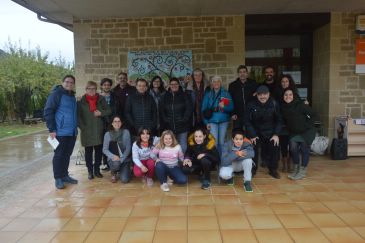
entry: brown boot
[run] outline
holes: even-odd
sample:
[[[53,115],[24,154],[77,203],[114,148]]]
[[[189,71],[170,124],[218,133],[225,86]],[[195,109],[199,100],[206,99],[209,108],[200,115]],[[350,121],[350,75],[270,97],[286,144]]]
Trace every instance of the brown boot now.
[[[282,160],[282,172],[286,172],[287,170],[287,157],[282,157],[281,162]]]

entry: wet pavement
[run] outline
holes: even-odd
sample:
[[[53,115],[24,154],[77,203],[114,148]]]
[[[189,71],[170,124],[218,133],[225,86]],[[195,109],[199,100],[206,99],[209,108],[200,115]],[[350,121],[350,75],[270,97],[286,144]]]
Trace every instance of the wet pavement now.
[[[69,185],[63,190],[55,190],[51,166],[52,150],[45,140],[47,133],[38,133],[0,142],[1,183],[5,183],[0,190],[0,242],[37,242],[127,242],[183,243],[220,242],[228,243],[245,242],[365,242],[365,158],[353,158],[343,161],[333,161],[324,156],[311,158],[307,178],[300,181],[290,181],[283,172],[280,180],[271,179],[263,168],[259,168],[258,174],[253,180],[254,193],[247,193],[243,191],[241,175],[235,177],[235,186],[228,186],[217,183],[215,171],[212,177],[212,187],[208,190],[200,190],[200,184],[195,177],[189,177],[189,183],[185,186],[172,186],[169,193],[161,192],[157,181],[151,189],[134,177],[130,184],[110,183],[110,173],[104,173],[104,178],[88,181],[85,165],[74,165],[79,145],[76,146],[70,167],[70,173],[79,180],[79,185]]]

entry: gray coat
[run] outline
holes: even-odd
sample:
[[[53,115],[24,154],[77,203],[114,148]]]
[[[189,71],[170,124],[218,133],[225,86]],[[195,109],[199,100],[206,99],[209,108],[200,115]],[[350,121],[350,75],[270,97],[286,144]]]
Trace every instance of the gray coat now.
[[[255,153],[252,145],[246,137],[243,144],[240,148],[235,148],[232,141],[229,141],[225,143],[222,151],[221,166],[223,167],[227,166],[231,166],[233,161],[241,161],[245,159],[252,158],[254,158]],[[246,152],[246,156],[242,157],[236,155],[236,151],[242,151],[245,150]]]

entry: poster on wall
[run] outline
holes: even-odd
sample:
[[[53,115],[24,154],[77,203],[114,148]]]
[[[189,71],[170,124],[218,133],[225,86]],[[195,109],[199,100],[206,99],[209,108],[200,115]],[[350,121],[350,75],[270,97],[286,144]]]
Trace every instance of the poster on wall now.
[[[172,77],[176,77],[181,79],[187,75],[192,73],[192,50],[168,50],[164,51],[128,51],[128,75],[130,80],[134,80],[138,78],[144,78],[149,81],[155,76],[157,75],[161,76],[165,83]]]
[[[357,39],[356,42],[356,66],[355,73],[360,74],[365,74],[365,39]]]

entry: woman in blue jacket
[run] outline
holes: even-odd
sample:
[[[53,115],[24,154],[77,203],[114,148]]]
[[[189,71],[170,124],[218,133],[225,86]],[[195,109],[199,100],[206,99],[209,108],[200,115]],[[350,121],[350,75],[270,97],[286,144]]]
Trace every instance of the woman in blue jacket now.
[[[212,89],[206,92],[203,99],[202,108],[204,120],[204,124],[206,124],[211,133],[215,138],[217,142],[217,147],[220,154],[221,153],[230,119],[230,114],[233,110],[233,102],[231,96],[222,86],[222,78],[219,76],[214,76],[211,81],[211,85]]]

